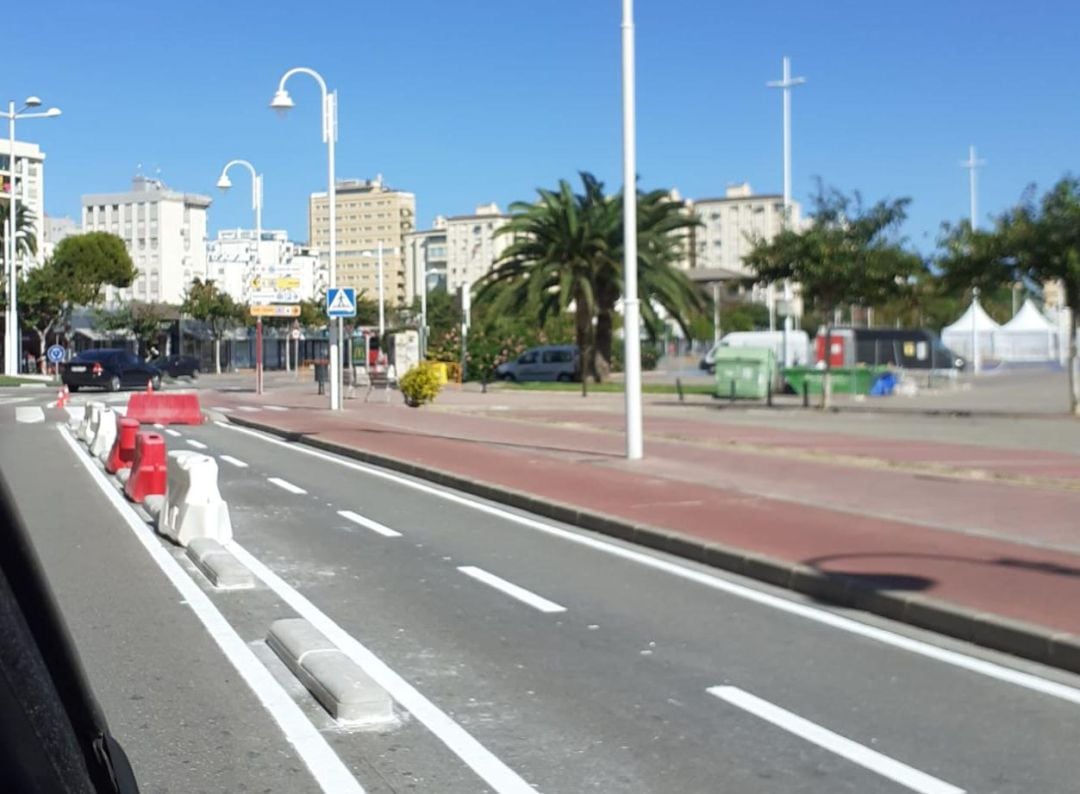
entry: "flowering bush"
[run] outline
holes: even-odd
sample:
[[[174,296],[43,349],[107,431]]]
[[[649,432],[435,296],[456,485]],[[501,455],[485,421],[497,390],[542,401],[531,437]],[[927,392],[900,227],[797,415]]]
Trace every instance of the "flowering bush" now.
[[[441,389],[440,380],[433,364],[429,362],[420,362],[409,370],[400,380],[399,386],[407,404],[413,407],[417,407],[427,402],[433,401]]]

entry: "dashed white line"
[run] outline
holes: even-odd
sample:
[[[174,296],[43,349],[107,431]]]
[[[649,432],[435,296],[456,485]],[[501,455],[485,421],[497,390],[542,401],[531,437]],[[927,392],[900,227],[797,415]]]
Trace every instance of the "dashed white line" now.
[[[263,408],[273,411],[284,412],[289,410],[289,408],[281,406],[275,405],[268,405],[263,405]]]
[[[294,494],[307,494],[306,490],[287,481],[276,477],[269,477],[267,481],[281,488]]]
[[[248,412],[256,412],[262,409],[252,406],[238,406],[237,410]]]
[[[192,439],[186,439],[187,443],[192,446],[198,449],[207,449],[207,445],[199,441]]]
[[[37,423],[44,422],[44,410],[39,406],[16,406],[16,421],[20,423]]]
[[[871,749],[745,691],[733,686],[718,686],[707,689],[710,694],[873,772],[921,794],[964,794],[964,790]]]
[[[80,449],[68,431],[61,427],[59,432],[99,488],[116,509],[149,555],[160,568],[245,682],[273,718],[321,788],[326,794],[364,794],[364,790],[345,764],[292,698],[229,623],[206,594],[161,544],[153,533]]]
[[[457,569],[463,573],[524,603],[542,612],[549,613],[565,612],[566,608],[484,570],[473,566],[462,566]]]
[[[411,488],[567,541],[603,552],[749,601],[952,666],[1075,704],[1080,705],[1080,689],[1000,664],[971,656],[847,617],[825,609],[760,590],[636,550],[560,527],[436,486],[420,482],[368,465],[348,460],[301,445],[287,442],[260,432],[218,421],[216,425],[287,449]]]
[[[400,537],[401,533],[349,510],[341,510],[337,513],[345,518],[386,537]]]
[[[170,428],[166,428],[164,432],[169,435],[175,437],[181,437],[182,434],[179,432]]]
[[[223,454],[218,456],[223,460],[239,468],[244,468],[249,467],[247,463],[239,459],[229,455]]]
[[[383,688],[405,709],[476,773],[497,794],[536,794],[535,789],[449,716],[305,597],[234,540],[224,544],[228,550],[299,615],[307,619]]]
[[[153,426],[156,429],[160,430],[164,429],[164,425],[160,423],[154,423]]]

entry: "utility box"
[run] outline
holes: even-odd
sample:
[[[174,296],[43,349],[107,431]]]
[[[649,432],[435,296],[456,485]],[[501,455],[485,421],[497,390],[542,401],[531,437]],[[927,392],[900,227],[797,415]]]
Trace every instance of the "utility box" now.
[[[766,399],[777,376],[777,364],[774,350],[770,347],[720,347],[715,350],[714,361],[716,380],[716,397],[733,397],[747,399]]]

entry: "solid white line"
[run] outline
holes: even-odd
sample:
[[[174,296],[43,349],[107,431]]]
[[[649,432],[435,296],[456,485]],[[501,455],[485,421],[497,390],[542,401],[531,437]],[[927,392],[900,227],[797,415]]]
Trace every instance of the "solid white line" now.
[[[181,437],[182,434],[179,432],[170,428],[166,428],[164,432],[169,435],[175,437]]]
[[[187,443],[192,446],[198,449],[207,449],[207,445],[199,441],[191,439],[186,439]]]
[[[875,751],[745,691],[733,686],[717,686],[706,690],[711,694],[727,702],[852,762],[921,794],[963,794],[964,790]]]
[[[726,580],[717,576],[596,538],[547,524],[541,521],[367,465],[344,459],[301,445],[289,443],[256,431],[217,421],[221,426],[291,450],[376,476],[565,540],[619,557],[746,600],[984,676],[1069,702],[1080,705],[1080,689],[915,639],[816,607]]]
[[[141,544],[177,590],[182,598],[281,729],[324,792],[331,794],[346,792],[350,794],[363,794],[364,790],[342,761],[288,693],[279,685],[272,675],[228,622],[206,594],[164,548],[147,526],[109,483],[104,474],[91,464],[66,429],[59,427],[60,433],[97,485],[120,514]]]
[[[222,454],[218,456],[223,460],[239,468],[244,468],[249,467],[247,463],[229,455]]]
[[[45,418],[43,409],[38,406],[16,406],[16,421],[20,423],[35,423],[44,422]]]
[[[386,537],[400,537],[401,533],[349,510],[341,510],[337,513],[345,518]]]
[[[300,616],[305,618],[350,658],[476,773],[498,794],[536,794],[535,790],[503,762],[457,723],[307,599],[236,542],[231,541],[223,545]]]
[[[260,408],[252,406],[238,406],[238,410],[248,412],[256,412],[260,410]]]
[[[269,404],[262,407],[266,409],[274,411],[283,412],[287,411],[290,409],[282,406],[274,405],[269,405]]]
[[[542,612],[549,613],[565,612],[566,608],[503,579],[482,569],[472,566],[459,566],[459,571],[528,605]]]
[[[287,481],[276,477],[268,477],[268,481],[276,485],[281,488],[294,494],[307,494],[306,490]]]

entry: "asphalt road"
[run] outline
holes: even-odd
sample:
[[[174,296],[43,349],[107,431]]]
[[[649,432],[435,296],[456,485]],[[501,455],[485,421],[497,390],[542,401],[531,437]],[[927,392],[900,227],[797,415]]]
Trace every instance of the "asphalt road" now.
[[[208,595],[367,791],[716,792],[1072,792],[1080,778],[1080,679],[883,621],[851,616],[792,595],[409,479],[211,423],[166,436],[171,448],[198,449],[219,458],[222,492],[230,505],[238,554],[262,574],[263,584],[251,592]],[[20,424],[0,396],[0,468],[15,490],[105,709],[149,791],[241,790],[318,790],[302,760],[126,527],[51,423]],[[361,732],[338,729],[260,644],[271,619],[310,614],[343,632],[393,686],[402,719],[390,728]]]

